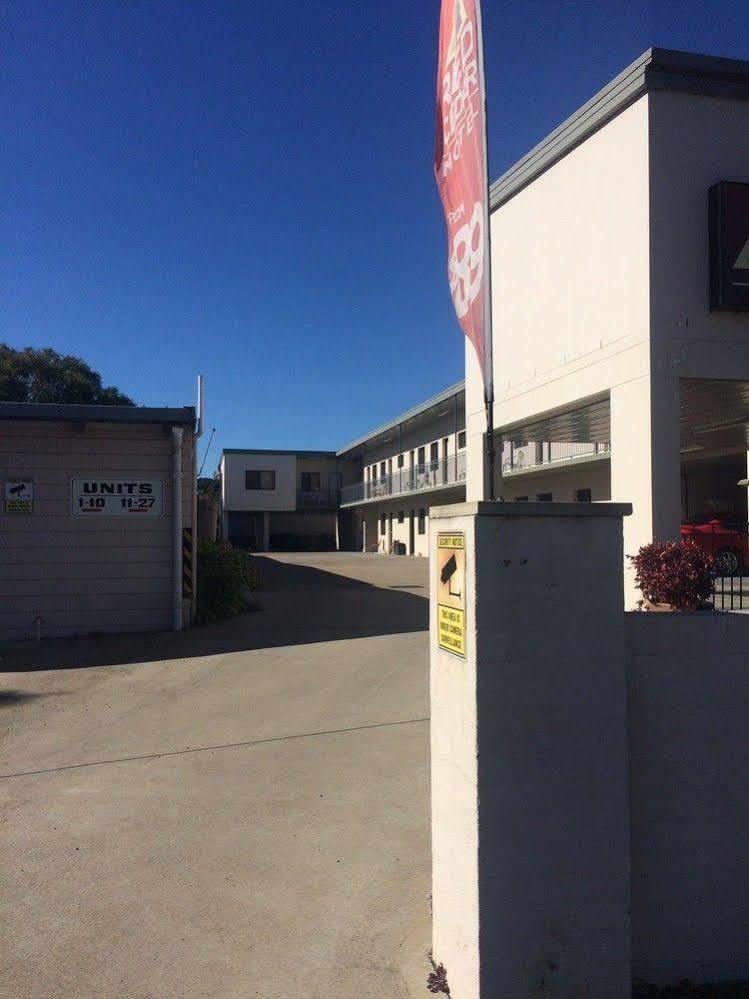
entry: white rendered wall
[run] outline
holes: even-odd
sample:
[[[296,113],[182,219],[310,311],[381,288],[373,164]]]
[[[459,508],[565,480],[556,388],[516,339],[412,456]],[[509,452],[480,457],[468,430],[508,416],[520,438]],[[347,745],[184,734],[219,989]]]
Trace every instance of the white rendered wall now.
[[[222,500],[224,509],[230,511],[290,511],[296,509],[296,491],[297,485],[296,468],[297,460],[295,455],[288,455],[268,453],[243,453],[237,454],[225,453],[222,459]],[[246,470],[273,470],[276,474],[276,490],[246,490],[245,485],[245,474]]]
[[[652,335],[654,345],[653,370],[666,376],[749,379],[749,314],[713,312],[708,309],[708,189],[719,180],[749,181],[749,158],[746,151],[749,132],[749,102],[665,92],[650,94]]]
[[[654,984],[675,984],[684,977],[696,982],[749,979],[749,850],[747,832],[749,809],[749,673],[748,669],[749,617],[736,614],[658,615],[634,613],[626,616],[631,806],[633,973]]]
[[[535,500],[539,494],[552,492],[553,502],[576,502],[576,490],[587,488],[592,489],[592,502],[605,501],[611,499],[610,472],[610,462],[604,458],[593,462],[576,463],[560,467],[554,465],[541,467],[538,471],[528,472],[521,475],[505,476],[502,481],[503,496],[505,500],[512,501],[521,496],[527,496],[530,502]]]
[[[466,534],[466,660],[439,649],[436,642],[437,571],[431,571],[431,675],[432,804],[434,956],[445,964],[452,994],[463,999],[548,995],[630,999],[629,845],[624,617],[622,609],[622,509],[598,504],[486,504],[477,512],[473,503],[433,510],[430,541],[435,552],[438,531]]]
[[[491,215],[494,342],[495,425],[499,427],[583,399],[649,374],[649,232],[648,99],[645,95],[495,211]],[[470,497],[481,478],[479,434],[484,430],[483,395],[480,374],[472,348],[466,344],[466,407],[470,457],[468,491]]]

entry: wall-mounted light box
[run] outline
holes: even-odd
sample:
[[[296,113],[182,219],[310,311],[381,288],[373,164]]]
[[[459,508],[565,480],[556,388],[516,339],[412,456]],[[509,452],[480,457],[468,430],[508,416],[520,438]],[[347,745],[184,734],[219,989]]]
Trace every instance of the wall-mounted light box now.
[[[715,310],[738,311],[749,311],[749,183],[727,182],[716,183],[709,191],[710,286],[710,308]]]

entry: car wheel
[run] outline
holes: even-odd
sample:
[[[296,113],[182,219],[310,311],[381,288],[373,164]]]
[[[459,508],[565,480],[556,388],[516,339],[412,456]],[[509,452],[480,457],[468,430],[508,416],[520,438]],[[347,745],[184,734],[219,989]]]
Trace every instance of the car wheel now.
[[[727,576],[734,576],[741,575],[743,568],[743,560],[740,552],[733,548],[726,547],[719,550],[715,556],[718,575]]]

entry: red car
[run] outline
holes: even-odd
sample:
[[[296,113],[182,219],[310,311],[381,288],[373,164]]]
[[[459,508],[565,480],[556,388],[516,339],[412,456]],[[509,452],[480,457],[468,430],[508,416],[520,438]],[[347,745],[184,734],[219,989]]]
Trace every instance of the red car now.
[[[704,552],[715,557],[721,574],[729,576],[742,574],[745,565],[749,563],[749,534],[746,527],[731,526],[721,519],[708,516],[691,518],[681,526],[681,539],[688,538],[697,544]]]

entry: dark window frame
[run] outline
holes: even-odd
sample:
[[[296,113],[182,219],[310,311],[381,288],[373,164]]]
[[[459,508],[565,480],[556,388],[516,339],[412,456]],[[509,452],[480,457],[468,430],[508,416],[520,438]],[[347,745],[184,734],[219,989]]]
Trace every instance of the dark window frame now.
[[[245,469],[245,491],[275,491],[276,487],[276,471],[271,469]],[[263,476],[270,476],[270,484],[263,485]],[[252,480],[257,482],[257,484],[251,484],[251,477],[258,477]]]
[[[322,487],[321,484],[322,480],[320,471],[306,471],[300,473],[300,483],[301,491],[311,493],[316,492],[320,492]],[[317,485],[312,484],[311,479],[316,479]],[[308,486],[305,488],[305,480],[308,480]]]

